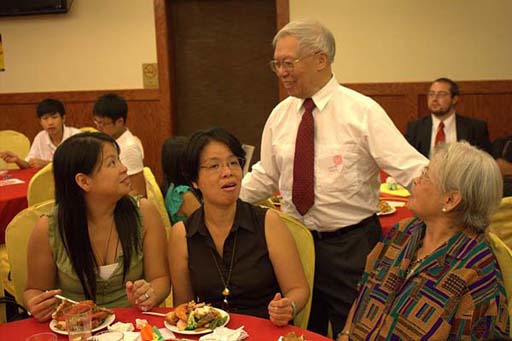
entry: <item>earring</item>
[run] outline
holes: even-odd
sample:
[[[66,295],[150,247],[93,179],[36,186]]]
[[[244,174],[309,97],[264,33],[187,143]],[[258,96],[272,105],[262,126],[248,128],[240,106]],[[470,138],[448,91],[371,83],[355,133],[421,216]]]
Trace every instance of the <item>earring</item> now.
[[[444,206],[442,209],[443,214],[444,213],[448,212],[447,211],[447,210]]]

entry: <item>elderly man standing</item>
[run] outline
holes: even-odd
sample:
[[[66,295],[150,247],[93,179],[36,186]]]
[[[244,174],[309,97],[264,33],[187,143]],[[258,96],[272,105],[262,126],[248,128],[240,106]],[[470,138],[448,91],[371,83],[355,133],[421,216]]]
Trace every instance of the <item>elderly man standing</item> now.
[[[335,41],[331,32],[317,21],[296,21],[288,24],[278,32],[273,41],[275,51],[270,66],[279,78],[290,96],[277,105],[266,122],[261,142],[261,160],[243,180],[241,199],[257,203],[279,190],[283,196],[282,209],[304,223],[312,232],[315,240],[316,262],[313,302],[309,329],[326,335],[329,319],[336,335],[343,327],[351,305],[356,296],[356,286],[362,274],[366,257],[381,237],[381,228],[376,215],[379,192],[379,168],[383,169],[407,187],[429,161],[411,147],[381,107],[372,99],[340,85],[331,70],[335,52]]]

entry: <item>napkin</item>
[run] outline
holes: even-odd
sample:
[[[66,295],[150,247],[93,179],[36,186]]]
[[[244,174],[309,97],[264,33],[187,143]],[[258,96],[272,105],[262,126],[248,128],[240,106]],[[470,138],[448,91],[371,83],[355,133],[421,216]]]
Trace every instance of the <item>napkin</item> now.
[[[213,333],[202,336],[199,340],[202,341],[237,341],[242,340],[248,337],[248,335],[245,331],[243,325],[241,327],[235,330],[224,327],[219,327],[214,329]]]

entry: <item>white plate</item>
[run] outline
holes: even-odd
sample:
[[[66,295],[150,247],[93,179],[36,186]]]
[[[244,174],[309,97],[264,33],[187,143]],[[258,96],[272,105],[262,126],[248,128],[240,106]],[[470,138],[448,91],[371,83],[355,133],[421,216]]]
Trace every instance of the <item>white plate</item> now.
[[[210,329],[205,329],[200,331],[188,330],[179,330],[176,326],[171,324],[164,320],[164,324],[166,328],[172,331],[172,332],[187,335],[200,335],[210,333],[213,331]],[[227,316],[226,322],[220,326],[224,326],[230,321],[230,317],[228,313],[222,309],[214,308],[215,309],[220,312],[221,316]]]
[[[111,314],[103,321],[104,322],[92,330],[92,332],[95,332],[105,328],[111,324],[115,321],[115,314]],[[68,335],[68,332],[66,331],[61,330],[56,327],[57,323],[57,321],[56,320],[52,320],[49,326],[52,331],[58,334],[64,335]]]
[[[379,216],[384,215],[388,215],[392,214],[396,212],[396,207],[390,205],[390,206],[392,209],[388,211],[384,212],[379,212],[381,211],[377,212],[378,217]]]

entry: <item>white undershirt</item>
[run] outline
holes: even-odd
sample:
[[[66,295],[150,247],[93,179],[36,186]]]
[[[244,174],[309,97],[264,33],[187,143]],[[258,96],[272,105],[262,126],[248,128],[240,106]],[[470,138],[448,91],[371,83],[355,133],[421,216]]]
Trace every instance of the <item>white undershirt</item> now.
[[[118,265],[118,263],[114,263],[112,264],[101,266],[99,268],[99,277],[104,280],[108,280],[114,272]]]

